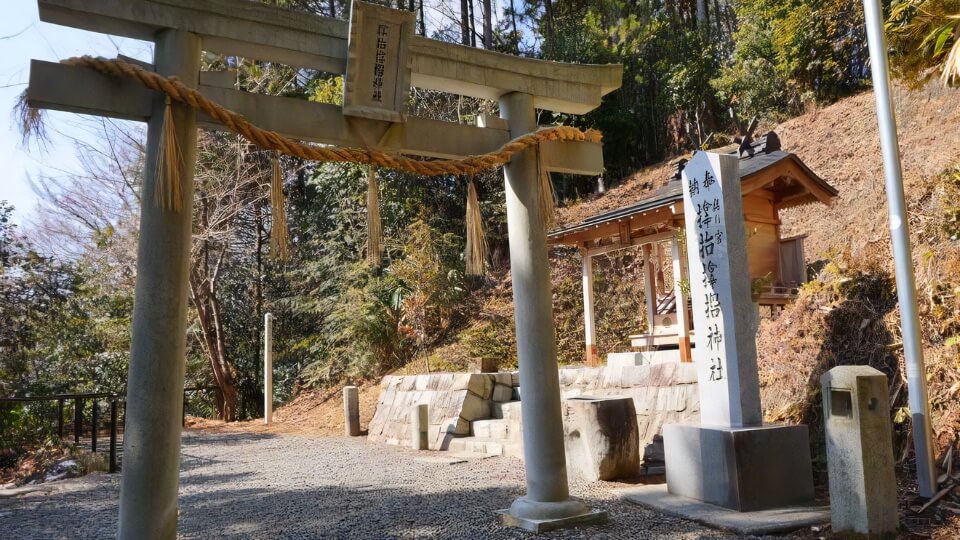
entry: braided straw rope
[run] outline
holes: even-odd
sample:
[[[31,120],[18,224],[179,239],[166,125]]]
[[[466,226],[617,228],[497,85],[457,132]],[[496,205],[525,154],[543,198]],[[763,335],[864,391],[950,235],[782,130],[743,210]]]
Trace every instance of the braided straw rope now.
[[[514,154],[538,145],[544,141],[578,141],[601,142],[601,133],[595,130],[582,131],[574,127],[564,126],[546,127],[509,141],[494,152],[458,159],[424,161],[391,155],[377,150],[360,148],[324,147],[305,144],[292,140],[272,131],[262,129],[252,124],[241,115],[225,108],[185,85],[175,78],[167,78],[136,65],[115,59],[111,60],[86,56],[67,59],[62,62],[66,65],[88,67],[110,76],[133,79],[151,90],[163,92],[173,100],[200,110],[215,120],[259,147],[314,161],[361,163],[398,170],[425,176],[456,174],[471,174],[501,166],[509,162]]]

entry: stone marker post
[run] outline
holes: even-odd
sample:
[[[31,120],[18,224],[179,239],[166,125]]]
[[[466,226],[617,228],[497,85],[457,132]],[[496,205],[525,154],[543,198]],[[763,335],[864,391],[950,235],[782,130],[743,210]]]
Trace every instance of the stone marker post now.
[[[171,539],[176,538],[181,427],[185,366],[189,268],[190,258],[194,168],[196,160],[196,113],[191,107],[178,104],[171,105],[174,133],[180,148],[179,178],[182,184],[180,211],[165,210],[158,206],[154,198],[164,121],[165,97],[155,94],[148,124],[144,180],[141,192],[141,210],[130,365],[128,374],[126,420],[119,511],[118,538],[136,540]],[[202,40],[195,34],[173,30],[162,30],[155,37],[154,64],[156,72],[165,76],[176,76],[185,86],[194,87],[198,84]]]
[[[757,309],[751,299],[751,288],[739,177],[739,159],[734,155],[698,152],[683,170],[684,213],[687,236],[687,253],[698,366],[698,385],[701,398],[701,423],[706,424],[737,427],[762,425],[762,417],[756,359],[755,337],[758,319]]]
[[[505,167],[506,201],[518,355],[521,380],[524,381],[522,419],[527,494],[515,500],[509,511],[500,513],[506,524],[525,528],[536,532],[607,517],[605,513],[592,512],[580,502],[570,499],[566,472],[561,402],[546,233],[540,213],[537,162],[535,150],[530,149],[517,154]],[[533,96],[521,93],[511,93],[500,97],[500,114],[507,122],[512,138],[537,130]]]
[[[411,412],[411,445],[414,450],[424,450],[428,449],[428,429],[429,425],[428,412],[428,404],[419,404],[413,406]]]
[[[344,415],[345,425],[345,435],[349,437],[352,436],[357,436],[361,435],[359,413],[359,403],[358,388],[355,386],[345,386],[343,389]]]
[[[887,378],[883,373],[869,366],[839,366],[821,376],[833,532],[837,534],[865,535],[871,538],[894,537],[898,526],[897,489],[894,471],[893,441],[889,406]]]
[[[697,152],[682,172],[685,225],[696,347],[693,353],[697,366],[701,416],[701,425],[665,425],[663,429],[667,481],[670,493],[741,511],[765,509],[811,501],[813,496],[812,471],[806,426],[763,425],[757,372],[755,339],[758,316],[752,297],[737,155]]]
[[[264,317],[264,423],[268,424],[272,421],[273,403],[273,386],[272,382],[273,360],[273,351],[272,347],[273,335],[273,317],[271,313],[266,313]]]

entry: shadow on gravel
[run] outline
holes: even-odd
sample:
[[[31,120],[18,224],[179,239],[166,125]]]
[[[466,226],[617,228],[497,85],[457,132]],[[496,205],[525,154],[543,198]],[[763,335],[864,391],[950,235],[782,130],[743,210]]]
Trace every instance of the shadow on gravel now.
[[[404,537],[431,538],[530,538],[530,533],[501,526],[493,511],[507,507],[523,491],[518,489],[496,488],[477,490],[451,490],[420,495],[398,486],[370,487],[328,487],[314,490],[294,491],[280,491],[256,489],[218,490],[215,497],[205,494],[181,496],[179,533],[182,538],[273,538],[394,538]],[[608,524],[579,531],[568,531],[558,534],[566,538],[592,536],[612,526]],[[593,508],[603,508],[603,501],[585,500]]]
[[[183,442],[190,444],[212,445],[221,444],[239,444],[247,442],[274,439],[278,438],[277,434],[267,433],[235,432],[217,432],[192,430],[183,432]]]

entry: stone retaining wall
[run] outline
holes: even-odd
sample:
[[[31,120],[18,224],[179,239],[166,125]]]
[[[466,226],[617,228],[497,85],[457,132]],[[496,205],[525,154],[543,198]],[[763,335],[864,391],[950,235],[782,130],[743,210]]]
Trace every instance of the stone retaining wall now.
[[[639,366],[634,366],[560,369],[561,394],[563,399],[581,396],[626,396],[632,398],[635,405],[640,438],[641,450],[660,433],[662,425],[666,423],[694,423],[699,421],[699,401],[696,368],[694,363],[664,363]],[[565,417],[570,413],[565,409]]]
[[[368,440],[403,446],[411,446],[412,432],[410,415],[414,405],[427,404],[429,420],[428,437],[429,448],[435,450],[446,449],[451,437],[470,435],[470,422],[490,418],[492,403],[496,401],[510,401],[514,387],[519,384],[518,376],[510,373],[484,374],[458,373],[439,373],[435,374],[384,377],[376,411],[368,429]]]

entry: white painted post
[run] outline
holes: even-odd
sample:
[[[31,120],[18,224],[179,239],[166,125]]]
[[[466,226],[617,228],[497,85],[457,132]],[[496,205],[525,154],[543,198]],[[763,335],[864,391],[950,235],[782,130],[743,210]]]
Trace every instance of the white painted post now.
[[[690,331],[690,320],[687,308],[688,300],[687,293],[683,290],[685,286],[689,286],[689,280],[684,284],[684,278],[688,276],[686,254],[681,249],[679,238],[674,238],[671,244],[671,252],[674,280],[674,287],[677,311],[678,343],[680,362],[691,362]]]
[[[361,434],[359,411],[359,400],[358,387],[354,386],[345,386],[343,389],[343,396],[345,435],[349,437],[358,436]]]
[[[695,349],[701,405],[701,424],[731,427],[760,426],[762,421],[756,358],[756,334],[758,314],[752,301],[739,175],[739,159],[735,155],[697,152],[682,172],[687,241],[696,343]]]
[[[504,520],[511,524],[524,526],[534,520],[558,520],[587,514],[589,510],[581,502],[570,500],[566,470],[562,416],[549,264],[545,232],[540,212],[537,162],[534,150],[526,150],[514,156],[505,167],[506,200],[518,355],[523,400],[522,419],[527,495],[515,500]],[[509,93],[500,98],[500,114],[508,123],[512,138],[535,131],[537,127],[533,96],[521,93]]]
[[[652,245],[648,243],[642,246],[643,262],[645,303],[648,328],[647,329],[648,341],[651,345],[653,341],[652,335],[654,334],[656,302],[655,273],[652,257]]]
[[[181,210],[177,212],[160,208],[155,201],[156,174],[164,125],[165,97],[155,93],[148,127],[144,180],[141,192],[141,211],[130,364],[128,373],[126,421],[117,537],[122,540],[155,540],[176,538],[181,427],[185,367],[188,287],[190,260],[194,168],[196,160],[196,113],[191,107],[172,104],[173,128],[180,150]],[[155,35],[154,62],[156,72],[165,76],[176,76],[185,86],[194,87],[198,84],[202,40],[192,33],[164,29]]]
[[[266,313],[264,317],[264,424],[270,424],[272,420],[273,404],[273,383],[272,379],[273,351],[272,347],[273,327],[273,317],[271,313]]]
[[[585,329],[585,355],[587,366],[596,366],[599,364],[597,351],[597,347],[594,308],[593,272],[592,257],[584,250],[582,253],[582,279]]]
[[[428,429],[429,425],[428,408],[428,404],[417,404],[412,407],[411,412],[411,445],[414,450],[428,450]]]

